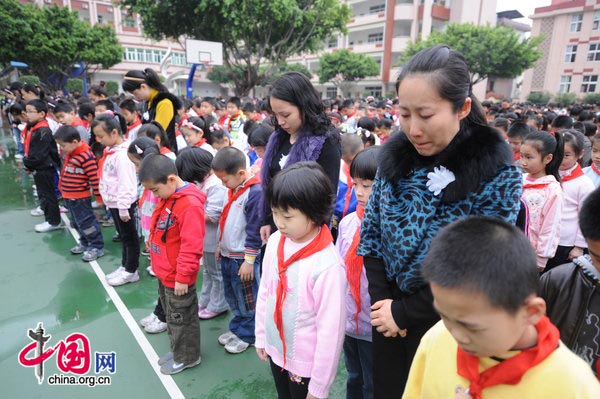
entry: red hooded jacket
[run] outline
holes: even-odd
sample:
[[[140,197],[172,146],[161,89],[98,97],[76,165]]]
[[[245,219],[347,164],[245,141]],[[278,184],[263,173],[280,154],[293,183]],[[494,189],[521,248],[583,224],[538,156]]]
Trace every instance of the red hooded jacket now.
[[[151,262],[155,274],[166,287],[174,288],[175,282],[191,285],[195,283],[199,269],[199,262],[203,252],[203,244],[205,231],[204,214],[204,206],[207,196],[192,184],[188,184],[184,187],[179,189],[167,200],[162,199],[158,204],[153,214],[149,237]]]

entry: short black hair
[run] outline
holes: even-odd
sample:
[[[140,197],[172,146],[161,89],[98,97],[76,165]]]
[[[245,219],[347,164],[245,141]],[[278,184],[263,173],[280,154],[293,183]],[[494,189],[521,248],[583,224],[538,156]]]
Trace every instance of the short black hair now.
[[[245,154],[240,150],[234,147],[224,147],[219,150],[214,157],[212,164],[212,169],[216,171],[223,171],[229,175],[235,175],[240,169],[247,170],[246,158]]]
[[[134,99],[130,98],[126,98],[121,102],[119,106],[121,109],[125,109],[132,113],[139,112],[139,110],[138,105]]]
[[[238,109],[241,108],[241,101],[239,97],[233,96],[235,97],[230,97],[227,102],[227,104],[234,104]]]
[[[377,126],[376,127],[376,122],[374,118],[366,117],[362,117],[358,120],[357,125],[358,126],[356,127],[365,129],[371,132],[374,132]]]
[[[74,112],[75,108],[71,103],[63,101],[59,101],[54,109],[54,114],[61,113],[69,113]]]
[[[358,178],[366,180],[375,180],[378,166],[378,159],[380,148],[379,146],[372,146],[360,151],[353,160],[350,167],[350,175],[353,179]]]
[[[162,126],[156,121],[152,121],[141,125],[138,131],[138,137],[148,137],[152,139],[159,137],[161,141],[161,146],[169,148],[169,142],[167,134]]]
[[[554,118],[551,123],[551,126],[557,129],[569,129],[573,127],[573,122],[571,117],[566,115],[559,115]]]
[[[98,100],[95,104],[95,106],[101,105],[99,106],[105,106],[107,110],[114,111],[114,106],[112,102],[108,99],[102,99],[104,100]]]
[[[588,121],[583,122],[583,123],[585,131],[584,134],[589,138],[593,137],[596,134],[597,130],[597,126],[595,123]]]
[[[379,119],[377,122],[377,127],[380,128],[385,127],[383,128],[391,129],[392,127],[392,120],[391,120],[387,118],[382,118],[384,119]]]
[[[282,209],[297,209],[316,224],[320,226],[324,224],[328,224],[332,213],[335,197],[332,184],[320,165],[313,161],[296,163],[284,169],[277,174],[270,183],[265,196],[270,207]]]
[[[243,113],[244,112],[255,112],[256,110],[256,109],[255,105],[251,102],[245,102],[242,108]]]
[[[179,152],[175,163],[179,175],[183,180],[191,182],[203,182],[210,173],[213,159],[213,155],[208,151],[199,147],[186,147]]]
[[[500,308],[513,315],[522,307],[527,297],[533,294],[537,294],[539,282],[536,255],[528,239],[518,228],[499,219],[479,216],[471,216],[452,223],[439,231],[432,241],[428,252],[422,264],[421,273],[430,282],[445,288],[463,290],[484,295],[492,306]]]
[[[509,130],[508,128],[507,136],[510,138],[514,138],[518,137],[522,140],[530,133],[532,133],[536,129],[532,130],[530,126],[525,123],[521,121],[516,121],[512,124],[511,124]]]
[[[89,102],[86,102],[79,104],[78,112],[78,116],[81,118],[91,114],[93,118],[94,116],[95,118],[95,107],[93,103]]]
[[[581,209],[579,213],[579,225],[582,234],[586,240],[591,240],[596,241],[600,240],[600,188],[596,188],[593,192],[588,195],[584,201]]]
[[[343,156],[349,154],[354,155],[361,151],[363,147],[363,142],[361,138],[356,134],[347,133],[342,135],[341,140],[341,150]]]
[[[54,134],[55,141],[59,142],[70,143],[77,141],[81,141],[81,137],[79,133],[76,128],[71,126],[65,125],[58,128]]]
[[[177,169],[173,161],[165,155],[158,154],[146,156],[141,163],[139,173],[139,178],[140,182],[152,182],[162,184],[167,183],[167,180],[170,175],[177,175]]]
[[[33,106],[36,110],[38,112],[43,112],[47,114],[48,112],[48,106],[47,102],[39,99],[32,99],[26,103],[26,105]]]
[[[128,149],[128,153],[138,159],[143,159],[149,155],[155,155],[160,154],[160,150],[157,143],[153,139],[143,136],[145,137],[138,137],[130,143]]]
[[[494,127],[500,127],[506,129],[508,129],[510,124],[509,120],[507,118],[501,117],[499,117],[495,119],[490,125]]]

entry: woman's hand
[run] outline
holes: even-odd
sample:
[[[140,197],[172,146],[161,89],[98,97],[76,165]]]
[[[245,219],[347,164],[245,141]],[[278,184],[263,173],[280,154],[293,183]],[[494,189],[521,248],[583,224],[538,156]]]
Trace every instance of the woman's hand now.
[[[260,227],[260,236],[263,243],[266,244],[271,234],[271,226],[269,225],[265,225]]]
[[[396,337],[399,333],[402,337],[406,335],[406,330],[401,330],[396,324],[391,311],[391,305],[393,301],[392,299],[384,299],[377,302],[371,306],[371,325],[375,327],[377,331],[387,337]]]

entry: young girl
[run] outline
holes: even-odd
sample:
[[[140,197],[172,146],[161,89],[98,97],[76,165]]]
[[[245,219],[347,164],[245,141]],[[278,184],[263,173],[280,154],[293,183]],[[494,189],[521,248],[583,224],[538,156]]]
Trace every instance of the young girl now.
[[[191,116],[182,122],[181,129],[183,135],[188,145],[201,148],[209,152],[214,156],[216,153],[215,149],[208,143],[211,141],[211,131],[204,118]]]
[[[104,114],[95,118],[92,124],[92,130],[98,142],[105,146],[104,155],[102,161],[99,189],[104,203],[108,208],[114,220],[116,229],[121,239],[122,245],[122,262],[115,272],[106,275],[108,285],[118,286],[140,280],[138,274],[140,247],[136,218],[137,198],[137,183],[135,167],[126,154],[130,144],[123,139],[121,116],[117,115]]]
[[[212,173],[211,166],[213,155],[204,149],[196,147],[189,147],[180,151],[176,164],[179,175],[184,181],[195,182],[200,190],[206,193],[207,197],[205,204],[205,231],[202,262],[203,277],[201,293],[198,302],[198,318],[203,319],[211,319],[228,310],[228,306],[224,293],[223,281],[220,264],[216,257],[216,253],[218,238],[217,232],[219,219],[227,198],[227,190],[218,177]]]
[[[592,138],[592,145],[591,158],[592,162],[591,166],[584,168],[583,170],[586,176],[590,177],[590,178],[597,189],[600,185],[600,135],[597,135]]]
[[[176,155],[169,146],[169,142],[166,134],[164,130],[160,124],[156,122],[151,122],[142,125],[138,132],[138,137],[147,137],[153,139],[158,145],[160,149],[160,154],[164,155],[171,159],[171,160],[175,161]]]
[[[594,189],[593,183],[589,177],[585,176],[579,163],[583,157],[584,141],[583,134],[575,130],[564,130],[556,134],[562,135],[564,146],[564,157],[559,169],[563,194],[562,209],[562,216],[560,226],[560,239],[556,254],[547,264],[546,271],[554,267],[568,262],[583,255],[583,250],[588,247],[579,227],[578,215],[584,200]]]
[[[347,396],[354,398],[373,398],[373,390],[371,339],[370,308],[370,297],[368,293],[368,283],[362,257],[355,254],[360,240],[360,228],[366,205],[377,173],[379,147],[370,147],[358,153],[350,165],[350,174],[354,182],[354,190],[358,204],[356,212],[349,214],[342,219],[339,225],[336,247],[345,262],[348,285],[345,302],[347,313],[345,330],[344,349],[345,364],[348,373],[347,388]]]
[[[273,212],[274,221],[278,230],[268,239],[256,307],[255,331],[256,335],[256,350],[260,360],[269,360],[279,398],[326,398],[336,374],[343,341],[346,308],[344,304],[345,282],[343,262],[333,244],[331,234],[327,226],[333,206],[334,194],[331,182],[317,162],[298,162],[279,172],[268,187],[265,197]]]
[[[560,226],[562,211],[562,191],[560,184],[559,168],[563,157],[563,146],[562,137],[559,133],[554,138],[549,132],[537,131],[527,135],[521,147],[521,167],[525,171],[522,197],[528,208],[529,218],[527,234],[536,252],[539,270],[543,271],[548,260],[554,256],[560,239]]]
[[[217,151],[225,147],[231,146],[231,139],[229,135],[224,130],[220,128],[212,127],[211,134],[211,139],[208,143]]]
[[[120,106],[121,112],[124,117],[127,124],[127,130],[125,134],[125,138],[129,141],[134,141],[137,137],[138,132],[142,124],[140,116],[138,110],[138,104],[132,98],[127,98],[121,102]]]

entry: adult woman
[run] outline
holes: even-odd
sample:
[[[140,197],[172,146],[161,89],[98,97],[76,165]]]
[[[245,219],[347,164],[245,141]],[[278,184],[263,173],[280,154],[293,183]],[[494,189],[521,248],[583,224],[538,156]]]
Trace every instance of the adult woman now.
[[[291,72],[283,75],[274,83],[268,102],[274,121],[275,130],[270,138],[265,151],[261,170],[263,189],[265,191],[273,177],[282,169],[300,161],[315,161],[321,165],[332,182],[333,187],[337,187],[341,156],[341,149],[339,136],[332,127],[330,121],[325,112],[318,94],[307,77],[300,73]],[[265,217],[261,231],[261,239],[266,242],[274,228],[273,222],[270,210],[265,206]]]
[[[175,127],[177,112],[181,105],[179,99],[170,93],[166,87],[160,82],[160,78],[153,69],[148,68],[143,71],[137,70],[131,70],[125,74],[122,85],[123,90],[134,95],[138,101],[146,101],[146,108],[142,115],[142,122],[147,123],[153,121],[158,122],[166,132],[169,141],[168,145],[171,150],[176,153],[178,148],[182,148],[186,146],[184,139],[177,140]]]
[[[488,126],[478,101],[472,94],[468,66],[460,53],[440,45],[422,51],[415,55],[402,70],[397,82],[402,132],[392,137],[383,148],[379,170],[365,214],[358,254],[364,256],[372,305],[374,384],[376,398],[398,397],[402,395],[412,360],[421,337],[439,318],[433,307],[433,301],[429,287],[420,275],[420,264],[429,247],[430,240],[442,226],[468,215],[484,215],[496,217],[514,224],[518,212],[522,181],[521,173],[512,163],[511,150],[496,130]]]

